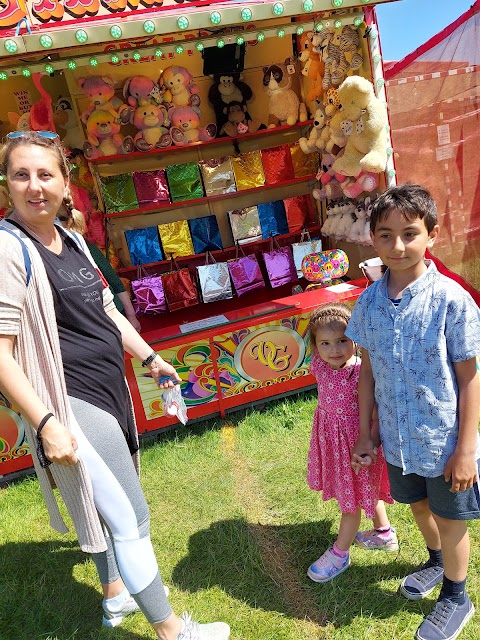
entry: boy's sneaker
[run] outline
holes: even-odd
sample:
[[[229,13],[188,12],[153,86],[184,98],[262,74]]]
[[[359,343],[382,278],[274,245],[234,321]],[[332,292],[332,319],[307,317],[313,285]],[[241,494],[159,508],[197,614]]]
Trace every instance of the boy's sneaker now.
[[[460,633],[463,628],[474,614],[474,607],[467,593],[465,603],[460,605],[446,598],[438,600],[430,614],[427,615],[415,634],[416,640],[454,640]]]
[[[186,611],[180,616],[183,624],[182,631],[178,637],[178,640],[228,640],[230,633],[230,628],[228,624],[222,622],[218,622],[206,624],[200,624],[192,620],[191,616]]]
[[[395,528],[390,528],[388,532],[380,532],[374,529],[361,532],[358,532],[355,537],[354,542],[360,548],[368,550],[382,550],[391,552],[398,551],[399,546]]]
[[[109,611],[105,599],[102,604],[103,612],[102,625],[106,627],[112,628],[121,624],[125,617],[129,615],[140,611],[139,606],[130,594],[129,594],[117,611]],[[168,586],[164,585],[165,594],[168,599],[169,594],[169,590]]]
[[[307,572],[308,577],[313,581],[320,583],[330,581],[345,571],[350,565],[350,554],[342,558],[333,553],[332,547],[331,547],[325,551],[323,555],[310,566]]]
[[[424,565],[404,578],[400,585],[399,590],[403,596],[410,600],[419,600],[424,598],[430,594],[439,583],[443,582],[443,566],[433,565],[428,560]]]

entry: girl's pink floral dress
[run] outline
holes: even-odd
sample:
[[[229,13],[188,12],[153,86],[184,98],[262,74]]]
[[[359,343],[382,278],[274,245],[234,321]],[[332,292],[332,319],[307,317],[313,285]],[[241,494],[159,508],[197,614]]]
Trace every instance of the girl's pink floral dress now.
[[[376,464],[363,468],[357,476],[351,466],[351,454],[359,432],[358,383],[360,360],[355,364],[337,370],[333,369],[319,357],[315,350],[312,355],[310,370],[317,380],[318,388],[318,404],[315,412],[308,457],[307,482],[311,489],[323,492],[322,499],[326,501],[333,498],[337,500],[342,513],[353,513],[359,507],[364,510],[367,518],[372,519],[374,515],[375,504],[379,499],[392,504],[385,460],[380,449]]]

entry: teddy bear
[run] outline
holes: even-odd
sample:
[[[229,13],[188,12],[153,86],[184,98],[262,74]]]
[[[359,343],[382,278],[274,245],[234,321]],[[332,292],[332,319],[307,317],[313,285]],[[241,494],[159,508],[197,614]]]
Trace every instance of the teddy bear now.
[[[163,94],[163,101],[167,108],[184,106],[197,107],[200,105],[199,87],[194,81],[193,76],[188,69],[176,65],[172,65],[163,70],[158,80],[158,84]]]
[[[175,145],[181,145],[201,141],[206,141],[215,138],[216,132],[216,125],[211,123],[202,128],[200,125],[200,117],[197,109],[187,106],[181,107],[174,107],[168,110],[168,117],[171,122],[171,127],[170,132],[172,140]]]
[[[94,159],[103,156],[115,155],[128,152],[134,149],[133,140],[129,137],[124,139],[120,134],[120,126],[115,115],[106,110],[98,110],[92,111],[86,123],[87,133],[87,140],[84,144],[84,154],[87,159]]]
[[[91,76],[84,78],[79,78],[77,84],[89,100],[89,104],[86,109],[81,113],[81,120],[86,125],[92,112],[100,110],[105,111],[109,113],[120,122],[124,124],[128,123],[130,115],[128,106],[115,96],[115,88],[113,80],[108,76]]]
[[[214,83],[209,87],[208,98],[214,109],[215,113],[217,128],[220,133],[229,119],[229,111],[228,107],[233,103],[240,103],[246,107],[248,101],[252,99],[253,94],[252,90],[248,84],[241,80],[241,74],[237,72],[232,73],[214,74],[212,78]],[[244,111],[246,121],[252,121],[247,109],[242,107]],[[234,135],[233,133],[229,133],[225,130],[228,135]]]
[[[170,146],[172,143],[171,135],[168,129],[169,122],[166,109],[162,105],[148,104],[142,106],[138,106],[131,115],[131,123],[138,129],[138,133],[134,137],[133,141],[137,149],[141,151],[149,151],[155,147],[162,148]]]
[[[311,31],[305,31],[298,39],[298,49],[300,52],[299,59],[304,65],[301,72],[303,76],[307,78],[308,82],[308,89],[306,95],[307,101],[312,102],[318,100],[323,94],[322,80],[324,72],[324,64],[318,52],[314,50],[313,42],[315,37],[315,32]]]
[[[322,189],[314,189],[312,192],[313,197],[317,200],[325,200],[323,199],[337,200],[343,197],[343,193],[340,180],[345,180],[346,178],[340,175],[336,175],[333,166],[336,157],[329,153],[324,153],[321,158],[320,165],[316,178],[320,183]]]
[[[312,128],[310,131],[308,139],[302,136],[299,140],[299,144],[303,152],[307,154],[318,151],[323,148],[323,143],[319,141],[322,140],[322,132],[326,124],[326,119],[325,107],[321,102],[318,105],[314,115]]]
[[[347,176],[357,177],[363,171],[374,173],[379,173],[385,170],[387,159],[387,117],[386,106],[375,95],[372,83],[360,76],[352,76],[345,79],[338,91],[342,109],[334,118],[341,118],[351,131],[346,144],[344,154],[336,162],[334,167],[336,171]]]
[[[280,125],[294,125],[297,121],[304,122],[307,120],[307,115],[305,105],[301,105],[297,94],[292,88],[292,78],[296,73],[296,68],[294,62],[288,57],[284,63],[274,64],[268,67],[263,67],[263,86],[269,98],[269,111],[268,128],[273,128]]]
[[[129,105],[135,109],[139,106],[143,106],[151,103],[160,104],[162,100],[161,92],[158,84],[146,76],[138,75],[127,79],[123,86],[123,95]]]
[[[258,121],[250,118],[247,109],[246,103],[232,101],[228,105],[224,107],[224,113],[227,117],[227,120],[219,131],[219,136],[226,135],[233,137],[245,133],[253,133],[260,129],[264,129],[267,127]]]

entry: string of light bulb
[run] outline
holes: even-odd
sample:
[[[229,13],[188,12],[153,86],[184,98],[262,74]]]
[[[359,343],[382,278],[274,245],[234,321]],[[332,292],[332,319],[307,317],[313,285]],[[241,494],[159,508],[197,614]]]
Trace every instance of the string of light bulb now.
[[[267,38],[277,37],[281,38],[290,35],[300,35],[306,31],[321,30],[325,28],[339,28],[345,25],[352,24],[358,27],[363,21],[363,14],[355,13],[340,16],[334,16],[318,21],[312,20],[305,22],[293,22],[262,29],[220,34],[204,38],[190,38],[166,44],[152,44],[95,54],[89,54],[72,58],[66,58],[37,62],[30,64],[26,62],[16,67],[0,69],[0,80],[8,80],[8,78],[21,76],[28,77],[33,73],[44,72],[49,74],[66,69],[74,70],[78,67],[87,66],[95,67],[103,63],[119,64],[129,59],[140,63],[144,57],[150,60],[155,58],[159,59],[165,56],[180,56],[186,51],[194,48],[201,52],[204,48],[217,46],[221,48],[227,44],[235,43],[241,45],[250,42],[262,42]]]

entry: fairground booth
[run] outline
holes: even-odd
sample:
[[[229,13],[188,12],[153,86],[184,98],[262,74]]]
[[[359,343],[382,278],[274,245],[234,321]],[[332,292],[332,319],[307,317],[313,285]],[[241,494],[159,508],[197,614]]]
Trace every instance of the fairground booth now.
[[[14,130],[55,130],[70,151],[72,192],[76,206],[87,216],[86,238],[99,246],[130,290],[146,341],[178,370],[190,421],[207,416],[225,416],[228,412],[312,387],[315,381],[308,371],[310,357],[307,327],[310,312],[323,302],[342,300],[353,304],[368,282],[382,275],[369,237],[369,213],[374,197],[396,181],[380,41],[374,6],[390,0],[272,0],[233,2],[166,0],[9,0],[0,7],[0,136]],[[176,419],[163,415],[161,394],[147,371],[137,359],[127,358],[126,369],[141,435],[176,425]],[[5,399],[0,409],[0,479],[8,478],[32,465],[21,419]],[[5,181],[0,186],[3,212],[9,207]]]

